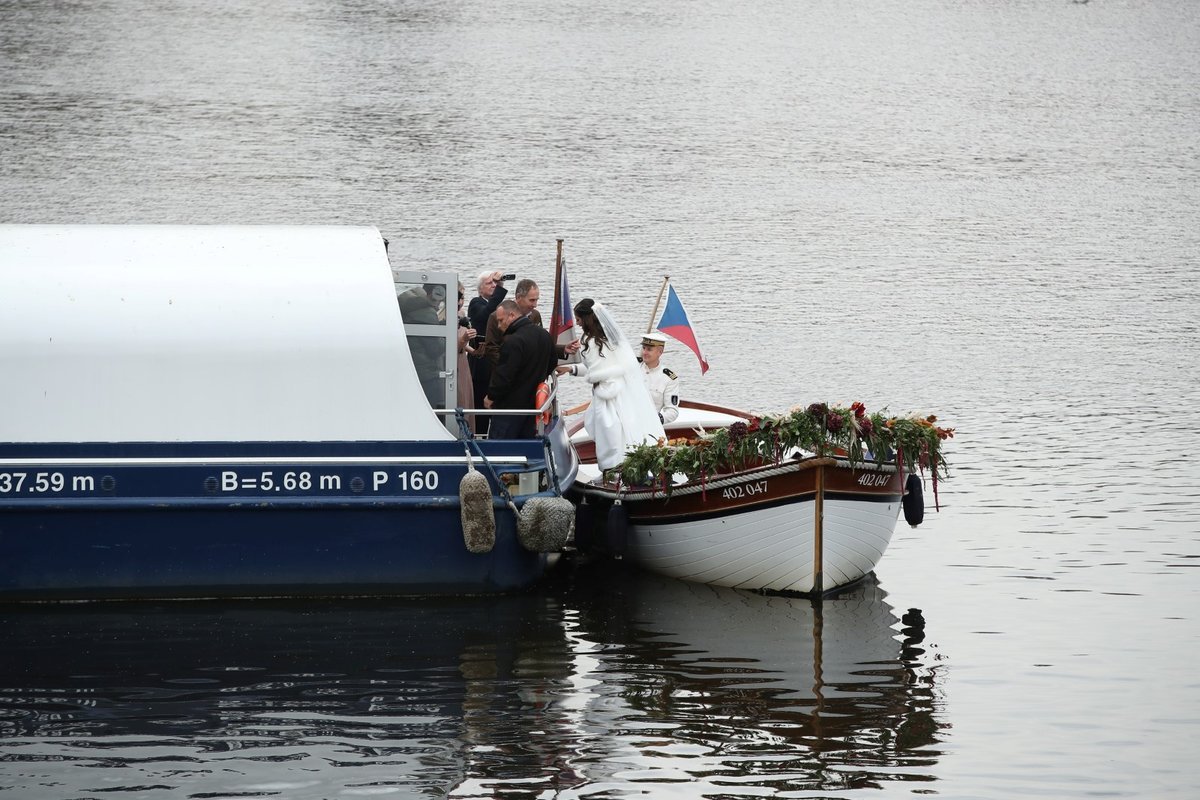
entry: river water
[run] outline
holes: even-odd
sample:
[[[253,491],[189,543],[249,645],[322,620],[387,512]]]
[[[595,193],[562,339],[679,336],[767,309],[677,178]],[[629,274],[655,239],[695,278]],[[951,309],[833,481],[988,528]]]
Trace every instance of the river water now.
[[[690,396],[769,412],[818,401],[931,413],[956,430],[940,507],[917,531],[902,524],[874,579],[825,604],[728,592],[587,566],[566,571],[536,595],[492,601],[193,604],[5,609],[0,637],[0,798],[667,797],[1194,797],[1200,773],[1193,740],[1200,732],[1200,468],[1192,451],[1200,421],[1200,267],[1200,7],[1189,0],[923,0],[549,3],[537,0],[354,2],[0,0],[0,222],[348,223],[376,225],[389,239],[395,268],[504,269],[551,284],[556,238],[563,238],[573,296],[604,299],[631,331],[645,325],[663,277],[669,274],[697,327],[712,368],[705,376],[679,344],[666,352]]]

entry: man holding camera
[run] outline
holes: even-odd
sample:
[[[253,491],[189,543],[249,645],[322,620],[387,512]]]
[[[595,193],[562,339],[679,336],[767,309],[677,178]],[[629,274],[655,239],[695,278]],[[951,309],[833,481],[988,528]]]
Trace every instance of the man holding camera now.
[[[477,333],[472,345],[474,352],[469,361],[474,390],[474,408],[483,408],[483,398],[486,393],[496,359],[489,358],[486,353],[485,336],[491,328],[493,315],[508,293],[504,281],[515,279],[515,274],[507,274],[497,270],[481,272],[478,279],[478,295],[469,302],[467,314],[471,326]],[[476,432],[482,434],[488,431],[490,417],[486,415],[476,415]]]
[[[516,285],[513,299],[518,309],[518,316],[529,319],[537,327],[544,327],[540,313],[537,308],[540,297],[539,287],[534,280],[527,278],[519,281]],[[499,362],[501,342],[503,334],[494,317],[488,321],[484,345],[485,355],[491,362],[493,366]],[[578,350],[580,344],[576,341],[566,345],[555,345],[555,351],[558,358],[563,359]]]

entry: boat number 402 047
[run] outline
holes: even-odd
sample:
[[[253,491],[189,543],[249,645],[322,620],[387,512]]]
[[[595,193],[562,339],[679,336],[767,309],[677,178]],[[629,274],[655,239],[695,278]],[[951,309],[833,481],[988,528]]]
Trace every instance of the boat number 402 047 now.
[[[892,478],[892,473],[877,473],[865,472],[858,475],[857,482],[864,487],[879,487],[886,486]]]
[[[736,499],[758,495],[767,492],[768,480],[762,480],[752,483],[740,484],[722,489],[722,497],[725,499]]]

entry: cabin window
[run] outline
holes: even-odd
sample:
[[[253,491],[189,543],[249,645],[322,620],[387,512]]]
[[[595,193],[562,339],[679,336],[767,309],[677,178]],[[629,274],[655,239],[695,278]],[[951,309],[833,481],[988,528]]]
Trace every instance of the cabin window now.
[[[423,391],[431,407],[436,410],[447,408],[447,397],[454,397],[454,361],[448,332],[454,330],[447,325],[447,291],[452,285],[444,276],[424,274],[419,281],[399,279],[395,281],[397,301],[407,333],[407,339],[414,366]]]

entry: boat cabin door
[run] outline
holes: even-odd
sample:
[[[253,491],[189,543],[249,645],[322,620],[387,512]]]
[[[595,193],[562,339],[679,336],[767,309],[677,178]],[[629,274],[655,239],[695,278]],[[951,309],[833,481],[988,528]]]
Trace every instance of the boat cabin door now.
[[[393,271],[394,284],[409,347],[421,386],[431,406],[452,433],[460,435],[454,412],[457,395],[457,295],[458,279],[456,273],[424,271]]]

